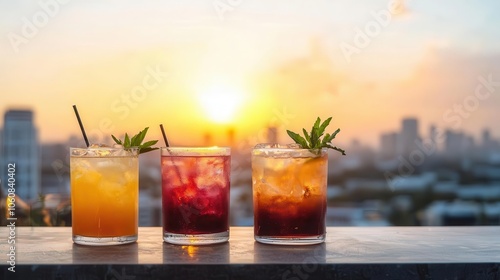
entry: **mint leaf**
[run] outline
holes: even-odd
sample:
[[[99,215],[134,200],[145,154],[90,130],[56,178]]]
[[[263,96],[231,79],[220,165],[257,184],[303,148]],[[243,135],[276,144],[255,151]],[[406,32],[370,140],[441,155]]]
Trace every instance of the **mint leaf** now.
[[[331,116],[330,118],[329,118],[323,122],[319,128],[318,132],[319,136],[322,136],[326,128],[329,124],[332,118]]]
[[[332,146],[328,144],[327,147],[335,150],[341,153],[343,154],[341,155],[346,155],[345,150],[339,148],[335,146]]]
[[[139,152],[140,154],[144,153],[158,149],[159,148],[155,148],[147,147],[145,148],[140,148],[140,152]]]
[[[124,143],[123,146],[126,147],[132,147],[130,139],[127,133],[125,134],[125,138],[123,142]]]
[[[330,139],[326,142],[331,142],[336,136],[340,131],[340,128],[336,130],[330,137]]]
[[[149,128],[150,127],[146,127],[145,129],[141,131],[137,134],[130,138],[128,134],[126,133],[123,141],[118,139],[113,135],[111,135],[113,139],[117,144],[121,145],[126,149],[132,148],[133,147],[137,147],[139,150],[139,154],[145,153],[154,150],[159,149],[151,146],[155,145],[158,141],[159,140],[153,140],[142,143],[144,140],[146,135]]]
[[[159,141],[157,140],[151,140],[153,141],[149,141],[139,146],[144,147],[149,147],[157,143]]]
[[[327,132],[323,138],[322,137],[324,134],[326,129],[329,125],[333,117],[330,117],[323,122],[320,121],[322,120],[318,117],[313,125],[309,134],[307,132],[304,128],[302,130],[304,137],[294,132],[287,130],[287,134],[298,144],[302,146],[302,148],[307,149],[316,154],[320,154],[320,150],[323,148],[329,148],[335,150],[339,152],[346,156],[345,150],[332,145],[331,141],[333,140],[340,131],[340,128],[331,134]]]
[[[306,139],[308,144],[311,145],[311,139],[306,130],[303,128],[303,132],[305,139]]]
[[[143,131],[139,132],[135,137],[134,135],[135,141],[136,142],[132,141],[134,145],[135,146],[140,146],[145,137],[146,134],[149,128],[147,126]]]
[[[328,142],[329,141],[328,139],[330,138],[330,134],[328,133],[327,133],[321,142],[321,146],[325,146]]]
[[[287,130],[287,134],[297,143],[303,147],[307,147],[307,145],[308,145],[306,141],[303,137],[298,134],[291,131]]]
[[[113,135],[111,135],[113,139],[117,144],[122,145],[122,141],[118,139]]]

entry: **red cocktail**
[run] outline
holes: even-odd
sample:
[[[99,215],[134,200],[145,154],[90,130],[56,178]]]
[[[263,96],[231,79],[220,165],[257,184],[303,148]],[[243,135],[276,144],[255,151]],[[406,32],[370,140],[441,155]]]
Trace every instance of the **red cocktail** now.
[[[229,210],[230,162],[230,148],[162,148],[161,155],[164,241],[176,244],[208,244],[224,242],[229,239]]]

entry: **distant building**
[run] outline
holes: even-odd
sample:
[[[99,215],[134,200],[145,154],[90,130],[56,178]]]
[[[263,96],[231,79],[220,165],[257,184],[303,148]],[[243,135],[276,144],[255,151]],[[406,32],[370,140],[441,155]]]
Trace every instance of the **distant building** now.
[[[381,135],[380,140],[380,157],[383,159],[392,159],[396,158],[397,154],[398,142],[398,134],[394,132],[390,133],[386,133]]]
[[[500,201],[500,184],[475,184],[473,185],[460,185],[456,192],[458,198],[463,200],[474,201]]]
[[[481,213],[481,205],[477,203],[468,201],[456,201],[452,202],[440,201],[434,201],[424,212],[422,216],[422,225],[427,226],[470,226],[479,225]]]
[[[273,126],[269,126],[267,129],[267,143],[278,143],[278,135],[277,128]]]
[[[437,129],[435,125],[431,125],[429,128],[429,138],[432,142],[436,143],[437,141]]]
[[[491,135],[489,129],[484,129],[482,133],[482,137],[481,142],[479,145],[479,149],[481,157],[481,159],[485,161],[495,165],[500,163],[500,148],[497,141],[491,137]]]
[[[432,187],[437,181],[437,174],[433,172],[427,172],[417,175],[413,175],[401,177],[393,180],[392,185],[393,191],[402,192],[408,192],[419,193],[423,192],[427,189]]]
[[[474,142],[472,138],[465,134],[461,132],[457,132],[450,130],[446,130],[445,135],[446,135],[445,146],[445,153],[448,158],[459,158],[464,156],[468,154],[474,146]]]
[[[10,163],[15,164],[16,195],[25,200],[31,200],[36,199],[40,191],[40,160],[38,144],[38,138],[37,131],[34,125],[33,118],[33,112],[30,110],[8,110],[4,116],[4,127],[2,131],[2,141],[0,149],[1,173],[3,182],[7,181],[7,165]],[[4,191],[8,186],[3,183]]]
[[[210,132],[206,132],[203,136],[203,144],[206,146],[212,146],[213,142],[212,135]]]
[[[162,206],[161,197],[153,197],[150,192],[146,191],[139,191],[139,226],[162,226],[161,215]]]
[[[495,202],[497,203],[487,203],[483,204],[484,216],[485,214],[486,222],[484,222],[488,225],[500,225],[500,202]]]
[[[231,127],[227,131],[227,138],[228,144],[230,147],[234,147],[235,145],[235,129]]]
[[[487,150],[492,148],[492,141],[489,129],[484,129],[482,133],[482,147]]]
[[[70,193],[69,170],[69,149],[64,143],[58,143],[56,144],[47,144],[41,145],[41,193],[46,194],[57,194],[66,195]]]
[[[418,120],[414,118],[407,118],[402,120],[402,129],[399,138],[398,144],[398,148],[399,154],[403,156],[407,156],[413,151],[418,149],[416,142],[420,140],[418,132]]]
[[[436,126],[435,125],[431,125],[429,128],[429,136],[428,136],[430,141],[434,144],[436,149],[438,150],[440,149],[438,141],[439,141],[438,136],[438,130]]]
[[[390,224],[384,214],[383,205],[380,201],[366,201],[362,203],[332,207],[327,207],[326,224],[328,226],[361,226],[365,227],[370,226],[389,226]]]

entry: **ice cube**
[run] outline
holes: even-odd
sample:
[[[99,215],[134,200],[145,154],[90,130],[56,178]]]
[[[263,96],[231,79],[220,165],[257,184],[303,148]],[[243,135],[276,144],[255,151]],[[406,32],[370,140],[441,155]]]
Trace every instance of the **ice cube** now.
[[[180,187],[175,189],[176,192],[179,193],[179,196],[184,203],[189,203],[196,198],[198,192],[197,192],[196,188],[192,185],[188,185],[187,187]]]
[[[89,144],[91,145],[87,148],[93,149],[98,148],[109,148],[111,147],[105,144],[92,143],[94,144]]]
[[[134,151],[130,149],[125,149],[121,148],[115,149],[116,148],[112,149],[110,155],[114,156],[119,157],[133,156],[134,155]]]
[[[194,176],[196,184],[200,189],[208,188],[214,185],[219,186],[225,186],[227,178],[226,175],[228,174],[224,174],[226,167],[229,169],[228,163],[225,158],[219,157],[213,157],[209,158],[200,158],[196,163],[196,176]]]
[[[108,146],[104,144],[100,144],[92,143],[88,148],[87,156],[108,156],[111,152],[111,147]]]
[[[87,160],[83,159],[78,159],[71,162],[71,172],[73,173],[70,175],[76,177],[74,178],[79,178],[83,176],[91,169],[91,165]]]
[[[267,183],[265,180],[261,180],[261,181],[257,183],[256,188],[257,186],[257,192],[267,197],[278,196],[282,196],[283,194],[282,190],[278,187],[272,184]]]
[[[72,156],[83,156],[87,155],[88,151],[87,149],[82,148],[80,149],[73,149],[72,152]]]
[[[305,159],[303,163],[299,167],[297,174],[298,179],[302,186],[307,186],[310,194],[320,195],[324,194],[326,181],[327,181],[326,160],[319,158],[311,158],[309,159]]]
[[[297,169],[299,165],[297,162],[297,159],[291,158],[284,158],[286,159],[272,160],[267,161],[267,166],[263,170],[263,175],[261,181],[266,184],[268,189],[271,188],[271,193],[277,193],[284,196],[300,198],[303,194],[304,190],[303,186],[299,180],[297,176]],[[267,190],[264,190],[264,193],[267,193]]]
[[[295,143],[292,143],[284,145],[286,148],[293,149],[302,149],[302,146],[299,144]]]
[[[94,151],[95,152],[97,156],[103,157],[111,155],[112,151],[111,149],[103,149],[101,148]]]
[[[76,161],[74,161],[75,168],[82,169],[86,170],[91,169],[92,166],[90,162],[85,159],[80,159]]]
[[[254,147],[254,149],[260,149],[271,148],[272,146],[272,144],[268,143],[259,143],[261,144],[256,144]]]
[[[204,196],[209,197],[213,197],[218,196],[220,195],[222,190],[224,190],[224,186],[223,184],[219,184],[215,183],[209,186],[204,189]]]
[[[168,182],[167,186],[171,187],[176,186],[180,186],[184,184],[183,181],[187,181],[187,179],[183,179],[181,174],[177,172],[174,168],[164,168],[166,167],[162,168],[162,177],[165,182]]]
[[[116,162],[114,162],[111,160],[101,160],[95,164],[100,169],[105,169],[114,168],[116,166]]]
[[[295,177],[289,182],[288,187],[288,189],[290,193],[290,196],[296,198],[301,198],[303,197],[306,190],[296,177]]]

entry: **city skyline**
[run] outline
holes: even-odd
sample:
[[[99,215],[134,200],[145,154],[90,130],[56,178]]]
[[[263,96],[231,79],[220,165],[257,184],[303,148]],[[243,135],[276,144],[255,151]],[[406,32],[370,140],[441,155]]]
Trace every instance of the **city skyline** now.
[[[471,141],[467,132],[441,131],[436,127],[429,127],[427,135],[420,133],[419,118],[404,118],[399,120],[400,126],[389,132],[380,134],[380,145],[373,150],[367,149],[358,143],[353,143],[348,151],[348,157],[342,157],[337,154],[329,158],[328,187],[329,200],[339,201],[329,207],[328,221],[331,225],[386,226],[392,223],[398,225],[412,225],[420,223],[428,225],[439,225],[460,224],[464,225],[497,224],[500,207],[498,183],[500,163],[500,138],[492,137],[489,130],[484,130],[478,141]],[[25,185],[30,173],[40,175],[36,188],[23,188],[17,193],[23,201],[34,207],[47,204],[54,216],[51,220],[68,222],[69,175],[68,147],[82,141],[75,136],[62,143],[34,143],[35,137],[21,137],[27,141],[13,141],[15,134],[23,133],[28,134],[37,133],[33,124],[33,111],[8,111],[5,115],[7,127],[1,129],[0,142],[0,159],[5,159],[3,163],[15,162],[19,184]],[[141,155],[140,212],[142,226],[159,225],[161,208],[159,196],[161,192],[158,154]],[[251,189],[250,170],[250,157],[239,150],[238,143],[234,143],[231,192],[233,201],[237,201],[231,221],[235,225],[251,225],[252,212],[248,193]],[[425,197],[427,205],[417,204],[426,216],[418,216],[417,212],[411,213],[409,207],[418,202],[418,195],[429,191],[429,187],[433,191]],[[276,137],[276,127],[267,127],[265,135],[266,140],[273,142]],[[371,192],[366,201],[358,203],[358,192]],[[390,210],[389,214],[381,207],[382,200]],[[26,155],[30,150],[37,150],[36,154]],[[233,133],[228,133],[227,137],[230,142]],[[459,199],[451,201],[450,196]],[[353,201],[347,202],[345,196]],[[364,213],[372,213],[366,217]]]
[[[355,142],[384,153],[388,148],[387,143],[384,147],[384,142],[393,144],[391,148],[395,150],[399,154],[405,154],[412,150],[416,149],[414,141],[421,140],[437,142],[434,134],[437,130],[442,139],[438,143],[440,147],[445,144],[445,134],[462,135],[471,139],[474,144],[481,142],[486,136],[494,141],[500,140],[500,136],[491,132],[495,131],[490,127],[484,126],[476,133],[461,129],[453,129],[451,126],[447,127],[438,127],[433,123],[429,123],[428,126],[423,125],[418,117],[412,116],[408,116],[398,119],[395,126],[386,130],[378,131],[376,136],[372,139],[368,141],[362,137],[354,135],[351,139],[341,139],[336,142],[347,146]],[[275,140],[279,143],[289,143],[293,141],[286,134],[286,129],[283,125],[277,126],[269,125],[262,127],[253,134],[234,136],[239,132],[232,126],[226,126],[212,130],[199,130],[199,135],[194,142],[184,142],[193,145],[238,146],[238,142],[244,142],[251,145],[266,142],[268,141],[267,133],[273,133],[271,139]],[[70,134],[58,141],[44,141],[38,138],[37,143],[40,145],[49,144],[59,144],[71,142],[75,145],[83,147],[85,144],[81,131],[78,130],[75,134]],[[36,123],[36,112],[29,109],[29,106],[22,106],[18,107],[13,107],[2,113],[2,115],[10,111],[25,111],[31,113],[34,127],[37,131],[37,136],[41,132],[39,127]],[[150,128],[149,139],[161,139],[161,134],[154,126]],[[396,138],[401,134],[405,134],[407,139],[404,140],[406,148],[401,147]],[[213,140],[213,133],[222,132],[217,138],[220,144]],[[112,138],[105,140],[98,143],[113,144]],[[413,128],[409,128],[405,125],[405,121],[416,122],[412,124]],[[99,132],[93,134],[107,137],[104,133]],[[78,126],[76,118],[73,114],[70,118],[74,118],[75,125]],[[156,146],[160,147],[164,145],[161,140]],[[2,125],[0,125],[0,132],[2,132]],[[120,136],[120,133],[112,133]],[[406,153],[400,149],[406,149]],[[253,140],[257,142],[248,143]],[[403,131],[407,129],[407,134]],[[271,132],[267,131],[272,128]]]
[[[0,61],[0,93],[2,97],[0,112],[19,106],[27,106],[36,112],[41,142],[61,142],[70,135],[80,134],[70,106],[78,105],[87,130],[118,134],[164,124],[173,144],[201,143],[209,131],[214,143],[224,140],[227,129],[234,128],[237,138],[254,137],[270,124],[296,131],[309,126],[317,116],[322,118],[333,117],[333,124],[342,129],[337,141],[348,143],[355,138],[376,147],[380,131],[393,131],[403,117],[417,117],[423,127],[431,126],[467,131],[478,137],[483,129],[489,128],[493,137],[500,137],[500,128],[494,124],[500,104],[500,58],[496,11],[500,3],[486,0],[480,4],[463,1],[362,1],[362,5],[341,1],[333,2],[317,0],[311,4],[253,1],[222,11],[209,4],[145,1],[139,6],[132,1],[110,2],[74,0],[69,3],[55,1],[0,1]],[[152,136],[159,138],[159,129],[152,129]],[[279,133],[281,140],[285,137],[282,128]]]

